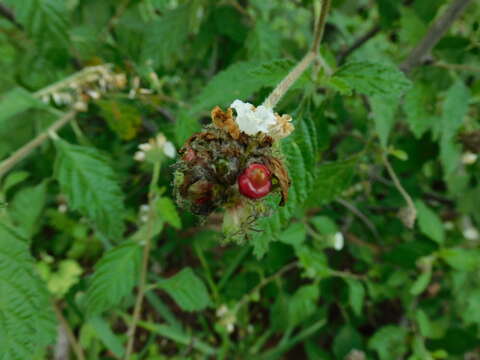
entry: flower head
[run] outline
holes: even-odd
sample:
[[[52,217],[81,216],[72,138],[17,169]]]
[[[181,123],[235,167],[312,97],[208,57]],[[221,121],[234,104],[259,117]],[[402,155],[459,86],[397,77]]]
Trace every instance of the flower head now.
[[[173,144],[169,141],[166,138],[161,132],[156,137],[151,139],[146,143],[141,144],[138,146],[139,150],[134,154],[134,159],[138,161],[143,161],[147,158],[147,154],[151,154],[154,158],[165,155],[170,158],[175,158],[176,150]]]
[[[235,120],[241,130],[248,135],[255,135],[259,132],[268,133],[270,126],[274,126],[277,122],[273,110],[262,105],[255,108],[252,104],[243,102],[240,100],[235,100],[230,107],[236,110],[237,115]]]

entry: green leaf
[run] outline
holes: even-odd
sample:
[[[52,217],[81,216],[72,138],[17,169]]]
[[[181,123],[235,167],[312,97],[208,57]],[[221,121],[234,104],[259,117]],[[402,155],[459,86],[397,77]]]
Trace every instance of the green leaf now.
[[[101,114],[106,120],[111,130],[115,132],[121,139],[130,140],[136,136],[140,128],[142,120],[140,111],[135,106],[122,102],[114,100],[101,100],[96,102],[100,108]]]
[[[47,182],[43,182],[36,186],[23,188],[16,193],[9,206],[10,212],[9,210],[12,219],[24,236],[30,239],[37,231],[41,224],[41,215],[46,201],[47,191]]]
[[[309,317],[314,314],[317,309],[317,305],[316,303],[319,297],[319,289],[318,285],[304,285],[297,290],[293,296],[289,299],[288,306],[288,319],[290,326],[294,327],[299,325]]]
[[[27,91],[23,88],[17,87],[2,95],[0,99],[0,125],[11,117],[18,114],[31,108],[41,108],[47,106],[32,96],[32,94]]]
[[[0,359],[5,360],[30,359],[37,348],[51,344],[56,336],[56,329],[55,318],[46,287],[34,270],[34,262],[30,254],[27,239],[22,238],[18,233],[0,222],[0,347],[1,351]]]
[[[192,312],[202,310],[209,306],[211,302],[207,289],[202,280],[198,277],[196,275],[191,268],[187,267],[182,270],[173,276],[165,280],[161,280],[158,284],[160,288],[166,291],[183,310]]]
[[[67,16],[65,9],[65,2],[62,0],[24,0],[20,1],[12,0],[6,0],[12,5],[18,20],[25,28],[29,35],[35,38],[38,44],[42,44],[43,41],[50,40],[54,40],[62,45],[67,48],[69,40]]]
[[[198,8],[198,1],[191,1],[183,5],[179,6],[175,9],[167,12],[162,16],[145,26],[145,33],[144,47],[142,53],[143,60],[148,63],[152,63],[154,67],[161,66],[171,66],[175,60],[179,58],[179,54],[181,47],[185,44],[192,27],[192,22]]]
[[[413,88],[409,91],[407,93],[404,100],[403,108],[406,114],[406,120],[414,135],[419,138],[436,123],[441,120],[434,115],[433,111],[435,100],[432,89],[426,85],[420,82],[416,82]]]
[[[363,344],[362,337],[356,329],[350,325],[344,325],[338,332],[334,339],[333,344],[333,351],[337,359],[345,359],[350,352],[355,349],[359,350],[363,348]]]
[[[353,279],[345,279],[348,285],[349,291],[349,302],[355,314],[360,317],[362,314],[363,306],[365,295],[365,289],[363,285],[360,281]]]
[[[428,269],[428,270],[421,273],[421,274],[416,280],[410,289],[410,293],[415,296],[419,295],[426,289],[429,284],[431,280],[431,276],[432,274],[431,269]]]
[[[69,206],[73,209],[79,211],[94,221],[99,230],[107,236],[117,239],[121,238],[124,230],[123,216],[124,212],[123,195],[114,172],[108,163],[107,158],[94,148],[70,144],[60,139],[55,141],[57,152],[57,157],[55,165],[55,175],[63,192],[67,195]]]
[[[392,325],[382,326],[379,330],[378,329],[369,341],[368,347],[374,350],[378,353],[380,360],[395,360],[403,357],[407,351],[406,339],[407,335],[407,330],[404,328]]]
[[[372,96],[370,100],[372,108],[373,115],[375,126],[376,131],[379,136],[381,145],[384,147],[387,147],[388,139],[390,133],[395,123],[395,117],[399,104],[400,99],[398,96],[388,97],[376,96]]]
[[[277,58],[279,54],[279,50],[281,49],[280,43],[281,39],[278,32],[273,29],[270,23],[261,20],[256,22],[254,29],[249,34],[245,42],[247,47],[248,58],[252,60],[267,60]]]
[[[452,137],[456,135],[456,133],[462,124],[469,107],[470,91],[465,85],[463,81],[459,80],[453,84],[448,91],[443,106],[443,110],[441,122],[441,133],[445,136]]]
[[[308,201],[308,205],[319,205],[328,203],[332,201],[349,187],[354,174],[358,160],[357,156],[353,158],[330,163],[326,163],[318,167],[316,171],[316,178],[314,186],[315,191],[311,195]]]
[[[99,316],[95,316],[88,320],[88,324],[90,324],[94,330],[98,338],[102,341],[106,348],[114,354],[119,358],[123,357],[125,351],[120,337],[115,334],[110,327],[109,323],[105,320]]]
[[[178,229],[182,228],[181,220],[174,203],[171,198],[165,197],[161,197],[156,201],[157,209],[161,218],[175,228]]]
[[[96,265],[94,274],[88,287],[85,302],[88,315],[94,315],[113,308],[119,304],[125,296],[129,295],[137,282],[140,266],[142,254],[142,248],[138,243],[128,241],[117,247],[108,251]]]
[[[439,244],[443,244],[445,240],[445,233],[444,226],[439,216],[421,200],[417,200],[415,203],[416,209],[417,207],[418,224],[421,232]]]
[[[440,257],[444,260],[453,268],[457,270],[464,271],[472,271],[480,266],[480,261],[479,263],[480,255],[480,251],[477,249],[466,249],[458,247],[454,248],[444,249],[440,251]]]
[[[1,192],[5,194],[12,188],[18,184],[22,182],[28,178],[30,174],[28,172],[24,171],[16,171],[8,174],[2,184],[2,188]]]
[[[292,245],[294,247],[301,245],[305,241],[306,237],[306,230],[304,224],[300,223],[293,223],[287,228],[279,235],[279,241],[288,244]]]
[[[362,62],[352,62],[341,67],[334,75],[335,78],[339,78],[353,89],[368,96],[391,96],[400,97],[404,92],[410,88],[411,82],[405,76],[396,66],[384,63]]]

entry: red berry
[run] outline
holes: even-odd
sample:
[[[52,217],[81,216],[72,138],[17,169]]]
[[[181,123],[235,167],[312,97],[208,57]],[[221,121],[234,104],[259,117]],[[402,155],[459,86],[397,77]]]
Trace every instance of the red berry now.
[[[195,151],[193,149],[189,148],[188,148],[183,155],[183,160],[187,161],[188,162],[192,162],[196,157]]]
[[[238,178],[238,184],[240,193],[245,196],[252,199],[258,199],[268,195],[271,189],[271,174],[267,167],[261,164],[255,163],[248,166],[244,171]]]

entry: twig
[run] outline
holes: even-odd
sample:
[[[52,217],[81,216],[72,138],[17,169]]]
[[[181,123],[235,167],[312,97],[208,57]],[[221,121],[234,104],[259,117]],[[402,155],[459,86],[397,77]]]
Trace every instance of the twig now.
[[[16,26],[19,29],[23,30],[23,25],[19,23],[16,19],[14,14],[12,10],[7,7],[3,4],[0,3],[0,16],[4,17],[6,19]]]
[[[372,38],[381,30],[381,26],[379,25],[374,25],[372,28],[363,35],[354,41],[352,45],[340,52],[339,53],[337,57],[337,64],[342,65],[348,56],[363,45]]]
[[[345,200],[341,199],[337,199],[336,202],[340,204],[349,210],[361,220],[367,227],[372,233],[375,237],[376,239],[380,239],[380,236],[374,224],[356,207],[352,204]]]
[[[11,156],[0,163],[0,179],[15,165],[26,157],[35,149],[48,139],[50,133],[54,133],[64,126],[71,120],[75,117],[76,113],[75,111],[71,111],[52,124],[48,129],[43,132],[12,154]]]
[[[147,280],[148,266],[151,247],[153,226],[155,219],[155,210],[154,205],[156,184],[157,184],[159,177],[161,164],[157,161],[154,165],[153,173],[148,196],[150,206],[147,232],[142,259],[142,263],[138,289],[138,291],[134,307],[132,321],[127,332],[128,341],[124,359],[128,360],[132,354],[135,337],[136,328],[140,318],[144,296],[147,289]]]
[[[86,359],[82,349],[80,345],[77,341],[74,334],[67,321],[63,315],[62,311],[59,308],[57,304],[53,304],[53,308],[56,315],[59,321],[61,326],[63,327],[65,331],[70,344],[78,360],[84,360]]]
[[[460,64],[451,64],[439,62],[437,62],[432,64],[433,66],[442,68],[450,70],[464,71],[469,72],[480,72],[480,67],[470,66],[472,65]]]
[[[413,50],[404,62],[399,67],[407,74],[414,68],[420,64],[431,51],[438,42],[443,36],[452,24],[462,13],[471,0],[455,0],[442,16],[429,27],[427,33],[424,37]]]
[[[290,72],[276,87],[263,103],[263,105],[269,108],[274,108],[288,90],[310,65],[317,56],[318,50],[323,37],[324,29],[326,24],[326,20],[331,4],[331,0],[322,0],[322,6],[320,12],[319,19],[317,22],[314,33],[314,39],[311,48],[304,57]]]
[[[407,209],[401,209],[406,211],[404,212],[400,211],[399,215],[404,224],[409,228],[413,228],[416,219],[417,213],[415,206],[412,199],[403,187],[398,178],[395,172],[388,159],[387,155],[382,154],[382,159],[385,166],[390,176],[393,181],[395,186],[402,196],[407,204]]]

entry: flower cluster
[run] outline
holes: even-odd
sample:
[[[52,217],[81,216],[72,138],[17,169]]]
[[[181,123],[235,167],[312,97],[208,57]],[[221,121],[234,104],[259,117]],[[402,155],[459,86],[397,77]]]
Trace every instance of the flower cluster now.
[[[156,137],[151,139],[146,143],[141,144],[138,146],[139,150],[134,154],[134,159],[141,162],[147,159],[150,159],[154,161],[160,157],[166,156],[169,158],[175,158],[176,152],[175,146],[169,141],[166,138],[161,132]]]
[[[212,123],[208,125],[199,133],[192,135],[179,152],[182,156],[177,162],[174,182],[176,199],[178,204],[196,214],[206,216],[220,208],[227,210],[224,222],[224,231],[229,234],[243,233],[254,223],[255,219],[268,213],[268,207],[263,204],[263,198],[272,193],[280,194],[280,206],[284,205],[288,199],[290,180],[278,146],[275,145],[277,141],[289,135],[293,130],[290,116],[275,114],[272,109],[262,106],[255,107],[251,104],[236,100],[226,112],[216,106],[211,113]]]
[[[42,90],[36,94],[44,103],[48,103],[52,101],[59,106],[73,106],[76,111],[87,111],[87,104],[90,99],[97,100],[104,94],[109,91],[116,89],[122,89],[126,86],[127,80],[125,74],[113,72],[111,65],[103,65],[88,67],[77,73],[71,76]]]

